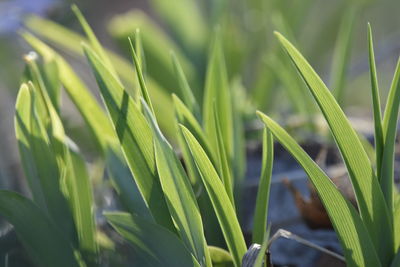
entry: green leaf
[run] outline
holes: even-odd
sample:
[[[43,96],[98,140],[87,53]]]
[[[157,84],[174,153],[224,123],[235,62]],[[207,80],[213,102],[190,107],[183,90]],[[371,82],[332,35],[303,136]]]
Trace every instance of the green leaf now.
[[[172,233],[160,226],[137,216],[126,213],[118,212],[109,212],[104,214],[108,221],[119,234],[130,242],[135,249],[135,265],[146,267],[162,267],[191,266],[201,266],[194,259],[182,242],[178,239],[176,235]]]
[[[196,118],[196,119],[200,121],[201,117],[200,110],[199,106],[195,98],[187,80],[183,70],[176,56],[173,52],[171,52],[171,56],[174,69],[176,77],[178,81],[180,92],[184,101],[185,104],[188,108],[191,113],[193,113]]]
[[[385,197],[388,208],[391,210],[393,209],[394,166],[395,143],[396,139],[399,108],[400,102],[400,60],[399,58],[396,68],[392,83],[390,89],[388,97],[384,114],[383,123],[383,130],[384,144],[382,157],[381,162],[381,171],[380,184]]]
[[[181,127],[184,137],[189,147],[198,169],[200,173],[204,185],[210,198],[222,230],[224,235],[225,240],[234,260],[235,266],[239,267],[241,264],[241,260],[247,249],[244,239],[234,208],[231,203],[222,183],[215,169],[203,148],[189,130],[183,126]]]
[[[273,137],[271,133],[268,129],[264,129],[263,134],[263,146],[262,163],[262,167],[257,194],[256,204],[255,209],[253,230],[252,239],[252,243],[262,244],[267,230],[267,220],[268,212],[269,196],[272,176],[273,158]]]
[[[154,140],[155,154],[157,170],[168,207],[173,220],[177,226],[177,230],[186,247],[189,249],[201,266],[211,266],[211,261],[204,235],[202,222],[197,202],[189,180],[184,170],[182,165],[176,155],[171,146],[161,132],[149,108],[146,103],[142,101],[144,112],[150,123],[155,136]]]
[[[16,193],[8,191],[0,190],[0,214],[13,225],[17,233],[19,239],[29,254],[31,258],[37,265],[46,267],[61,266],[69,267],[74,266],[81,266],[75,257],[73,249],[71,245],[60,230],[50,219],[45,212],[30,200]]]
[[[61,188],[61,171],[58,165],[55,154],[51,146],[49,138],[43,125],[37,114],[35,103],[36,93],[32,84],[27,85],[23,84],[20,89],[16,103],[15,126],[16,136],[18,141],[19,149],[23,165],[28,182],[36,203],[50,216],[65,233],[68,238],[72,238],[74,232],[72,218],[64,195]]]
[[[373,243],[376,247],[383,264],[388,264],[394,253],[393,226],[389,216],[389,212],[381,189],[372,166],[364,149],[356,133],[350,124],[344,113],[340,108],[335,99],[321,79],[295,47],[280,34],[276,34],[282,46],[289,55],[304,80],[320,108],[327,122],[340,151],[346,165],[356,197],[362,220],[365,224],[371,236]]]
[[[157,173],[154,153],[153,140],[153,133],[145,118],[134,101],[128,94],[122,85],[107,68],[102,62],[100,58],[90,48],[85,45],[84,48],[87,58],[92,68],[99,87],[102,97],[114,126],[117,135],[126,160],[140,191],[157,223],[161,224],[172,231],[174,231],[174,227],[172,223],[164,197]]]
[[[400,198],[398,198],[397,203],[394,208],[394,225],[396,226],[395,229],[395,248],[400,249],[400,227],[398,227],[400,224]]]
[[[339,30],[334,51],[332,67],[331,72],[331,86],[335,97],[338,103],[341,104],[344,102],[344,93],[347,74],[347,69],[351,56],[352,40],[353,30],[357,17],[357,8],[353,6],[348,8],[345,12],[342,18],[341,24]]]
[[[106,160],[108,173],[112,180],[112,184],[118,195],[119,199],[127,212],[128,211],[133,215],[139,216],[149,221],[155,222],[153,217],[145,201],[142,196],[125,160],[122,155],[122,153],[117,153],[116,151],[109,149],[107,152]]]
[[[345,255],[347,265],[351,267],[360,266],[381,266],[380,262],[368,231],[356,210],[349,201],[345,199],[333,183],[311,158],[305,152],[288,133],[275,122],[267,116],[258,111],[258,114],[261,119],[274,136],[299,163],[303,168],[316,189],[320,198],[326,209],[340,241]]]
[[[264,236],[261,247],[259,251],[253,267],[259,267],[268,266],[268,262],[267,264],[263,264],[265,260],[266,261],[267,260],[265,256],[268,248],[269,236],[269,232],[268,234],[265,230]]]
[[[128,38],[130,43],[131,51],[132,58],[136,69],[136,72],[140,87],[140,94],[145,100],[147,104],[150,108],[153,114],[154,114],[154,110],[149,96],[145,81],[144,80],[144,76],[142,72],[140,61],[140,60],[136,54],[133,44],[130,38]],[[140,104],[140,100],[138,103]]]
[[[94,207],[93,194],[88,172],[86,168],[85,162],[79,153],[72,146],[68,146],[65,154],[66,170],[65,179],[68,190],[68,197],[74,219],[81,251],[88,253],[88,257],[94,256],[98,251],[98,247],[96,239],[96,228],[94,214]]]
[[[372,32],[370,24],[368,22],[368,33],[369,55],[370,77],[371,81],[372,101],[373,105],[374,127],[374,138],[375,144],[376,162],[377,176],[380,180],[382,168],[381,169],[384,139],[383,140],[382,124],[382,120],[379,90],[378,82],[376,70],[376,66],[374,53]]]
[[[22,35],[27,42],[40,54],[42,55],[45,61],[49,60],[53,60],[56,62],[58,70],[59,78],[70,98],[77,108],[93,134],[103,149],[110,143],[115,143],[116,138],[109,120],[102,109],[88,89],[65,60],[51,48],[41,41],[32,35],[24,31]]]
[[[217,113],[217,109],[214,101],[213,111],[214,123],[214,131],[215,131],[212,137],[216,139],[217,149],[216,149],[218,161],[218,165],[217,170],[218,168],[219,175],[223,183],[227,194],[233,206],[235,207],[235,202],[233,194],[233,190],[232,175],[230,165],[228,161],[228,156],[225,149],[222,134],[222,132],[219,119]]]
[[[209,250],[211,256],[212,266],[215,267],[233,267],[234,265],[233,260],[231,254],[229,254],[229,252],[221,248],[213,246],[208,246],[208,250]]]
[[[227,72],[225,64],[221,41],[217,36],[212,46],[207,69],[203,108],[203,120],[204,127],[211,144],[211,147],[217,148],[217,141],[215,137],[214,130],[215,126],[214,121],[213,109],[215,104],[217,108],[216,112],[221,126],[221,130],[223,138],[225,150],[228,155],[229,162],[231,162],[233,150],[233,125],[231,101],[231,97]]]

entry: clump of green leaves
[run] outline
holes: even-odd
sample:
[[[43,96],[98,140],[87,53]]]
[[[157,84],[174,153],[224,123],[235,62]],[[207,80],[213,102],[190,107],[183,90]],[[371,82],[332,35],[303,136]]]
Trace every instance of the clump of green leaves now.
[[[370,66],[371,72],[371,82],[375,128],[376,166],[372,165],[363,147],[359,138],[333,96],[323,82],[296,48],[280,34],[276,33],[282,47],[287,53],[302,77],[322,112],[327,122],[345,163],[356,197],[359,211],[357,211],[339,191],[327,176],[284,129],[267,116],[260,112],[258,114],[267,127],[278,141],[290,152],[305,170],[316,189],[328,213],[341,242],[348,266],[397,266],[400,258],[398,229],[400,225],[399,216],[399,196],[394,184],[394,172],[393,167],[394,157],[395,137],[397,132],[398,110],[400,102],[400,86],[399,81],[400,65],[397,65],[386,106],[382,119],[371,31],[369,26],[368,33]]]

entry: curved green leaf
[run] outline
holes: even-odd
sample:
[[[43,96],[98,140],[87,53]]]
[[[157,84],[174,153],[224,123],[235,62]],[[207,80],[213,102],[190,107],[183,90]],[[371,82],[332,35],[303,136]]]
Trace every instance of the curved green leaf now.
[[[102,97],[114,126],[115,131],[118,137],[126,160],[141,193],[151,211],[153,216],[158,223],[173,231],[175,229],[171,220],[157,173],[156,169],[153,142],[153,134],[143,114],[142,114],[134,101],[128,94],[122,85],[107,68],[99,57],[95,54],[91,48],[84,46],[85,53],[92,68],[99,87]]]
[[[306,153],[287,132],[265,114],[257,112],[261,119],[274,136],[292,155],[299,163],[303,168],[316,189],[320,198],[326,209],[341,243],[345,255],[347,266],[353,267],[360,266],[382,266],[370,237],[370,235],[359,215],[350,202],[346,200],[330,179]]]
[[[153,132],[155,136],[154,141],[156,165],[161,184],[169,210],[174,222],[177,226],[177,230],[186,247],[190,250],[201,266],[207,266],[211,267],[211,261],[204,235],[203,226],[197,202],[189,180],[184,170],[182,165],[176,155],[171,146],[161,132],[148,106],[142,98],[142,103],[145,114],[151,124]]]
[[[242,232],[234,208],[231,203],[220,178],[211,162],[207,156],[206,153],[194,136],[188,129],[181,125],[181,129],[195,161],[205,187],[211,200],[213,206],[225,238],[227,245],[237,267],[241,266],[241,260],[247,249]]]
[[[273,144],[274,146],[272,133],[268,129],[264,129],[263,134],[263,146],[262,163],[262,167],[260,179],[258,189],[254,217],[253,221],[254,221],[252,237],[252,242],[255,243],[262,244],[267,230],[267,220],[268,212],[269,196],[272,176],[273,158]]]
[[[374,170],[362,145],[359,138],[333,96],[323,82],[310,65],[295,47],[279,33],[276,34],[282,46],[289,55],[308,87],[320,108],[328,124],[342,155],[348,171],[356,197],[362,220],[369,231],[372,240],[384,265],[387,265],[394,254],[393,225],[390,219],[388,209],[384,197]]]

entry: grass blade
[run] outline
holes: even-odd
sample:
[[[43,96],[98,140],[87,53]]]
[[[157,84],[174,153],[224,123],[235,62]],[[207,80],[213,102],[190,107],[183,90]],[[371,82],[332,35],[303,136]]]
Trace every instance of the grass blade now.
[[[381,171],[380,184],[390,211],[393,209],[394,173],[394,164],[395,144],[397,132],[398,115],[399,111],[400,99],[400,58],[399,58],[389,93],[384,114],[383,123],[383,128],[384,144],[382,157],[381,162]]]
[[[35,90],[32,84],[29,85],[23,84],[20,89],[17,99],[16,105],[15,124],[17,138],[20,152],[25,172],[32,190],[34,197],[40,207],[49,214],[49,215],[65,233],[69,237],[74,236],[73,221],[64,195],[61,188],[62,171],[59,168],[54,151],[42,122],[38,117],[36,110]]]
[[[94,207],[93,194],[88,172],[86,168],[85,162],[79,153],[70,147],[69,146],[65,154],[66,168],[66,176],[65,178],[68,190],[68,195],[71,208],[75,223],[77,233],[81,250],[83,251],[90,261],[95,261],[94,257],[98,252],[98,247],[96,239],[96,228],[94,214]]]
[[[44,43],[32,35],[23,31],[22,36],[38,53],[42,55],[45,60],[55,60],[58,70],[59,78],[69,96],[79,111],[97,141],[104,150],[109,143],[115,143],[116,138],[109,120],[102,109],[88,89],[66,61],[52,49]]]
[[[353,187],[362,219],[366,226],[376,247],[381,260],[384,265],[394,256],[393,226],[389,216],[389,212],[381,189],[372,166],[364,149],[356,133],[350,124],[344,113],[340,108],[335,99],[321,79],[295,47],[280,34],[276,34],[282,46],[289,55],[304,80],[320,108],[328,124],[346,165]]]
[[[381,167],[382,163],[383,147],[384,142],[383,138],[382,123],[381,107],[380,102],[379,89],[376,68],[375,58],[374,53],[372,32],[370,24],[368,24],[368,33],[369,55],[370,77],[371,81],[372,99],[373,106],[374,126],[375,135],[374,136],[375,144],[376,162],[377,176],[380,180],[382,168]]]
[[[135,249],[136,254],[135,261],[135,265],[146,267],[162,267],[191,266],[195,267],[200,266],[194,259],[182,242],[178,239],[176,235],[170,232],[164,228],[158,225],[148,221],[138,216],[131,215],[127,213],[117,212],[109,212],[104,214],[108,221],[119,234],[130,242]]]
[[[273,144],[274,146],[272,133],[268,129],[264,129],[263,134],[263,145],[262,168],[259,183],[258,189],[255,209],[253,230],[252,239],[252,243],[262,244],[267,230],[267,219],[268,213],[269,195],[272,175],[273,159]]]
[[[230,165],[228,161],[228,156],[225,149],[223,140],[221,127],[219,119],[217,113],[217,108],[215,104],[213,107],[213,112],[215,128],[215,133],[213,137],[216,138],[217,147],[217,151],[218,165],[219,175],[223,183],[227,194],[233,206],[235,207],[235,202],[233,193],[233,189],[232,176]]]
[[[64,267],[80,266],[74,255],[73,249],[71,245],[62,233],[43,211],[30,200],[16,193],[8,191],[0,190],[0,214],[13,225],[17,233],[18,237],[26,249],[33,261],[39,266],[49,267],[58,266]]]
[[[400,198],[398,198],[397,203],[394,208],[394,224],[395,226],[399,226],[400,224]],[[396,249],[400,249],[400,227],[395,227],[395,247]]]
[[[211,266],[211,261],[204,235],[202,221],[196,199],[189,180],[180,162],[172,148],[161,132],[147,104],[143,101],[144,112],[150,123],[155,136],[154,140],[155,154],[157,170],[169,210],[174,222],[177,226],[177,230],[183,242],[202,266]]]
[[[137,77],[139,82],[140,94],[143,97],[147,104],[150,108],[153,114],[154,114],[154,110],[149,96],[145,81],[144,80],[144,74],[143,76],[140,60],[136,54],[133,44],[130,38],[128,38],[130,45],[131,49],[131,53],[132,57],[136,70]],[[138,103],[140,104],[140,100]]]
[[[267,116],[259,112],[258,113],[261,119],[274,136],[299,163],[303,168],[316,189],[320,198],[326,209],[341,243],[343,248],[346,260],[348,266],[352,267],[359,266],[381,266],[378,256],[366,227],[355,209],[350,202],[346,200],[329,178],[318,166],[304,151],[288,133],[275,122]]]
[[[172,223],[157,174],[155,162],[153,142],[153,133],[144,116],[140,111],[133,99],[127,93],[122,85],[107,68],[93,50],[86,46],[84,46],[85,53],[95,75],[102,97],[114,126],[115,131],[118,137],[126,160],[140,191],[157,223],[161,224],[171,231],[175,229]]]
[[[178,82],[180,91],[181,94],[185,104],[188,108],[191,113],[193,113],[197,120],[201,120],[200,108],[195,98],[187,80],[183,70],[176,56],[173,52],[171,52],[171,56],[174,69]]]
[[[189,130],[183,126],[181,127],[184,137],[189,147],[198,169],[201,175],[202,180],[210,198],[222,230],[229,250],[232,255],[236,267],[241,266],[241,260],[247,249],[244,239],[234,208],[231,203],[222,183],[215,169],[200,144]]]
[[[228,77],[223,54],[222,45],[220,39],[216,37],[211,49],[211,51],[206,77],[206,81],[203,106],[203,122],[206,134],[210,139],[211,147],[217,148],[216,138],[214,138],[214,127],[215,127],[213,115],[214,103],[217,107],[217,115],[221,125],[222,136],[223,136],[225,150],[228,155],[228,160],[231,162],[233,150],[233,129],[231,99]]]

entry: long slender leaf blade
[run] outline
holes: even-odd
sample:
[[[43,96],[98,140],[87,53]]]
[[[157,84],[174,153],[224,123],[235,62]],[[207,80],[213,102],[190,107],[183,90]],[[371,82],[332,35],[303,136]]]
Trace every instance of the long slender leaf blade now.
[[[103,149],[106,149],[107,144],[115,142],[116,138],[109,120],[104,112],[88,89],[66,61],[50,47],[32,35],[24,31],[22,35],[27,42],[40,54],[42,55],[45,60],[54,60],[57,64],[59,77],[66,91],[87,124]]]
[[[215,104],[213,107],[213,113],[215,129],[214,137],[216,140],[217,148],[218,166],[219,175],[223,183],[227,194],[233,206],[235,207],[235,202],[234,198],[233,191],[232,175],[230,165],[228,161],[228,156],[225,149],[223,140],[221,127],[219,119],[217,115],[217,109]]]
[[[396,141],[398,117],[400,101],[400,58],[399,58],[389,93],[385,109],[383,121],[383,129],[384,143],[381,166],[381,171],[380,184],[390,211],[393,209],[394,166],[395,146],[395,141]]]
[[[217,35],[212,46],[208,65],[207,69],[205,90],[203,104],[203,125],[213,147],[217,148],[216,138],[214,138],[214,120],[212,111],[214,107],[214,102],[217,107],[217,113],[221,126],[225,149],[229,157],[229,161],[231,161],[233,150],[233,122],[232,117],[231,96],[229,86],[228,76],[225,63],[221,42]]]
[[[273,156],[273,138],[272,134],[268,129],[264,129],[263,134],[263,144],[262,163],[262,167],[260,179],[257,194],[255,210],[254,219],[252,242],[262,244],[267,230],[267,220],[268,212],[269,196],[272,176]]]
[[[184,72],[180,64],[178,59],[175,54],[171,51],[171,56],[174,69],[176,77],[178,81],[180,91],[185,104],[188,108],[194,115],[197,119],[198,120],[202,119],[201,118],[200,109],[198,104],[196,100],[190,87]]]
[[[130,38],[129,37],[129,41],[131,49],[131,53],[134,65],[135,65],[137,77],[139,82],[141,95],[145,100],[147,104],[150,108],[153,114],[154,114],[154,111],[150,98],[147,88],[144,78],[140,61],[139,57],[136,54],[134,46]]]
[[[378,256],[366,227],[355,209],[350,202],[346,200],[333,183],[318,166],[304,151],[288,133],[275,122],[263,113],[257,112],[261,119],[274,136],[285,148],[298,161],[305,171],[316,189],[337,233],[343,249],[348,266],[381,266]]]
[[[115,131],[118,137],[126,160],[140,191],[151,211],[153,216],[158,223],[173,231],[174,227],[172,223],[164,197],[156,169],[153,142],[154,137],[150,127],[134,101],[125,90],[123,86],[106,67],[92,49],[84,45],[85,53],[95,75],[102,97],[114,126]]]
[[[183,167],[169,143],[161,132],[147,104],[143,101],[144,112],[150,123],[155,136],[154,140],[156,164],[159,177],[169,210],[174,222],[177,226],[177,230],[182,240],[200,264],[202,266],[211,266],[211,261],[204,235],[202,222],[195,195],[192,189],[189,179],[184,171]]]
[[[61,171],[56,160],[56,156],[51,146],[49,138],[43,125],[36,112],[35,97],[35,90],[32,84],[29,85],[23,84],[20,90],[16,105],[15,121],[17,138],[20,138],[19,145],[20,151],[28,181],[35,187],[31,188],[35,195],[39,194],[38,187],[40,187],[42,194],[38,203],[60,227],[64,231],[67,237],[73,240],[74,230],[72,218],[68,207],[64,193],[62,192],[61,183],[62,176]]]
[[[400,266],[400,250],[399,250],[393,260],[390,266],[391,267],[396,267]]]
[[[396,226],[395,229],[395,248],[400,249],[400,227],[398,227],[400,224],[400,198],[398,198],[397,202],[394,208],[394,225]]]
[[[141,217],[120,212],[109,212],[104,214],[108,221],[119,234],[130,242],[136,250],[137,256],[135,263],[136,265],[146,267],[154,267],[201,266],[192,257],[190,253],[185,246],[177,236],[159,225],[141,218]]]
[[[72,266],[80,266],[75,256],[71,245],[60,230],[41,209],[30,200],[16,193],[8,191],[0,190],[0,214],[11,223],[14,227],[20,240],[28,252],[30,256],[37,265],[46,267],[61,266],[69,267]]]
[[[369,55],[370,77],[371,81],[372,99],[373,106],[374,126],[374,130],[375,136],[374,134],[375,147],[376,161],[377,175],[378,179],[381,179],[381,171],[383,148],[384,141],[383,137],[382,122],[380,99],[378,82],[376,68],[375,57],[374,53],[372,32],[370,24],[368,24],[368,33]]]
[[[66,170],[66,176],[65,178],[68,190],[69,201],[74,219],[81,250],[86,253],[86,256],[93,260],[98,251],[98,247],[96,239],[96,228],[94,214],[94,205],[92,188],[85,162],[79,153],[69,146],[65,154]]]
[[[222,230],[229,250],[234,260],[235,266],[239,267],[241,264],[241,260],[247,249],[242,232],[236,214],[222,183],[216,171],[206,153],[191,132],[183,126],[181,126],[181,130],[190,149],[202,178],[203,183],[207,191],[210,198]]]
[[[190,130],[205,151],[207,155],[213,163],[214,166],[216,166],[216,160],[215,156],[212,152],[210,143],[206,136],[206,134],[202,128],[199,122],[193,114],[189,109],[179,98],[179,97],[173,94],[172,96],[174,105],[175,113],[178,123],[183,125]]]
[[[304,80],[320,108],[328,124],[342,155],[348,171],[356,197],[362,220],[371,234],[371,238],[376,246],[380,257],[384,264],[388,264],[394,253],[393,226],[389,216],[389,212],[381,189],[372,166],[362,145],[354,130],[333,96],[321,79],[305,59],[295,47],[280,34],[276,34],[282,46],[289,55]]]

